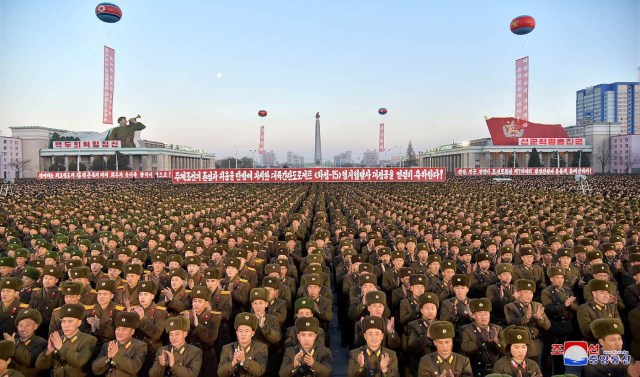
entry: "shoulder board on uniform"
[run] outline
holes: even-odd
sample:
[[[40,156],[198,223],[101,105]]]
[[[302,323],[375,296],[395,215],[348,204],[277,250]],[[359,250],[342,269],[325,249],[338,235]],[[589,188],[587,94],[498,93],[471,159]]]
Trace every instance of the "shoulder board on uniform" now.
[[[57,311],[61,309],[61,307],[58,307],[54,309],[53,312]]]
[[[115,310],[122,311],[126,309],[125,306],[116,304],[115,306]]]
[[[186,293],[190,293],[193,291],[189,290],[186,290],[185,288],[184,292]]]
[[[89,292],[92,293],[97,294],[97,291],[93,289]]]
[[[263,263],[264,261],[264,260],[260,258],[256,258],[255,261],[257,263]]]
[[[231,291],[225,290],[227,291],[223,290],[219,292],[221,293],[219,294],[222,294],[227,295],[231,293]]]
[[[61,287],[60,287],[58,287],[58,291],[60,291],[61,293],[62,289]]]
[[[239,280],[242,282],[248,283],[248,280],[240,278]]]
[[[220,311],[214,311],[212,309],[211,313],[213,314],[220,315],[223,313]]]
[[[119,286],[118,285],[117,289],[125,289],[125,286],[121,286],[123,285]]]
[[[29,308],[29,304],[24,303],[20,303],[19,306],[21,308]]]
[[[37,288],[33,288],[32,291],[35,292],[42,290],[42,288],[36,287]]]
[[[151,272],[152,271],[145,270],[144,269],[143,274],[150,274]]]
[[[84,305],[84,307],[86,310],[90,310],[94,309],[95,305]]]
[[[159,306],[160,305],[156,306],[156,309],[164,311],[168,310],[165,308],[167,307]]]
[[[251,271],[256,271],[255,268],[247,266],[247,269]]]

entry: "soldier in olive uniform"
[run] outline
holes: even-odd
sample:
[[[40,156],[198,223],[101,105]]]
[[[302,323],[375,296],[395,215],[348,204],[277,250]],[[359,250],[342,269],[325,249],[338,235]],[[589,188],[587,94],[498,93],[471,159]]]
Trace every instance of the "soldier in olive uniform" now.
[[[274,374],[279,369],[280,359],[282,355],[282,335],[279,323],[277,317],[267,313],[268,301],[268,294],[265,288],[253,288],[250,293],[252,312],[258,319],[258,325],[254,339],[267,345],[270,349],[269,361],[267,364],[267,374]]]
[[[407,339],[407,343],[405,356],[408,360],[410,373],[413,375],[417,375],[419,363],[421,357],[435,351],[436,349],[432,339],[427,336],[427,331],[429,326],[436,318],[439,305],[439,297],[434,293],[430,292],[426,292],[418,299],[418,306],[422,317],[409,323],[407,327],[407,334],[403,334]]]
[[[594,279],[606,281],[611,281],[612,285],[611,286],[610,297],[609,302],[616,304],[619,312],[624,312],[625,307],[623,298],[622,298],[616,284],[615,279],[612,278],[612,274],[609,265],[604,263],[599,263],[591,265],[591,272]],[[585,302],[593,300],[593,296],[591,292],[590,286],[588,284],[583,287],[583,297]]]
[[[62,328],[60,332],[56,331],[51,333],[46,350],[38,356],[36,363],[36,368],[41,369],[51,369],[52,377],[74,377],[85,376],[89,373],[90,365],[89,361],[94,353],[97,340],[94,336],[79,331],[79,328],[85,315],[85,307],[81,304],[66,304],[61,307]]]
[[[16,332],[16,316],[22,311],[30,307],[28,305],[20,302],[19,296],[23,283],[19,278],[11,277],[4,277],[0,282],[0,289],[2,292],[1,298],[0,319],[0,334],[12,334]]]
[[[22,373],[16,369],[9,369],[8,367],[11,362],[15,352],[15,344],[8,340],[0,341],[0,374],[4,377],[25,377]]]
[[[121,147],[126,148],[135,148],[136,146],[134,139],[136,131],[140,131],[145,129],[147,127],[143,124],[137,121],[136,117],[129,120],[128,126],[126,117],[122,116],[118,118],[118,122],[119,126],[112,129],[107,137],[107,140],[117,140],[121,141]]]
[[[39,270],[35,268],[27,266],[24,270],[22,274],[22,278],[24,285],[20,292],[20,300],[22,303],[29,304],[33,293],[33,290],[36,289],[35,283],[39,280],[41,274]]]
[[[170,315],[178,315],[186,310],[191,310],[191,290],[185,289],[184,284],[187,278],[187,272],[182,269],[174,269],[169,272],[170,280],[170,287],[167,287],[162,290],[157,305],[165,307]]]
[[[243,312],[238,314],[235,318],[234,324],[236,331],[237,342],[230,343],[224,346],[221,354],[218,372],[218,377],[256,377],[263,376],[267,368],[268,352],[268,348],[265,344],[252,340],[258,325],[258,318],[252,313]]]
[[[533,264],[535,253],[534,249],[528,246],[524,246],[520,248],[521,264],[515,264],[513,271],[513,280],[517,282],[518,280],[525,279],[530,280],[535,282],[536,288],[534,295],[534,300],[539,302],[542,289],[546,287],[545,271],[539,265]]]
[[[82,290],[80,299],[80,303],[84,305],[95,305],[97,301],[97,292],[91,288],[88,277],[89,277],[90,270],[85,267],[77,267],[69,270],[69,277],[71,281],[80,283],[82,286]]]
[[[295,331],[297,335],[297,344],[286,349],[281,367],[279,373],[281,377],[307,376],[330,377],[332,374],[332,355],[330,350],[322,345],[318,345],[316,341],[319,329],[319,321],[313,317],[308,318],[300,317],[295,321]]]
[[[612,288],[612,283],[607,281],[592,279],[589,284],[594,299],[579,306],[577,312],[577,319],[582,335],[585,340],[593,342],[597,340],[593,335],[590,325],[594,320],[601,318],[620,318],[616,304],[609,303],[610,299],[609,294]]]
[[[80,296],[82,289],[81,283],[72,282],[68,281],[64,283],[60,287],[63,298],[62,302],[65,304],[79,304]],[[61,325],[62,317],[61,306],[53,310],[49,324],[48,332],[48,336],[53,333],[61,329]],[[89,308],[94,309],[90,305]],[[87,308],[85,305],[85,311]]]
[[[140,340],[147,344],[148,348],[148,353],[144,364],[142,370],[148,370],[154,362],[154,357],[159,348],[162,346],[161,337],[163,333],[165,323],[168,317],[168,314],[165,308],[157,305],[153,300],[157,291],[157,283],[150,281],[145,282],[141,282],[139,288],[139,306],[129,308],[129,311],[135,312],[140,317],[140,322],[134,334],[135,338]]]
[[[92,364],[92,370],[95,375],[104,375],[108,377],[134,377],[138,375],[144,363],[147,356],[148,347],[143,341],[133,338],[135,332],[139,325],[140,319],[137,313],[120,311],[115,315],[115,340],[104,343],[101,348],[98,355]]]
[[[489,286],[497,281],[497,277],[495,273],[489,270],[491,266],[491,256],[487,253],[479,253],[474,257],[476,258],[477,268],[470,274],[469,289],[469,297],[474,298],[481,298],[486,297],[486,291]]]
[[[194,286],[191,293],[192,303],[192,310],[184,311],[184,316],[189,319],[191,328],[186,342],[195,346],[202,350],[203,354],[202,359],[202,367],[199,375],[203,377],[207,375],[216,376],[218,364],[217,356],[215,350],[215,344],[221,323],[221,312],[214,312],[207,308],[209,300],[211,299],[211,292],[207,287],[201,286]]]
[[[442,302],[440,309],[440,320],[451,322],[456,330],[456,336],[454,339],[455,349],[459,349],[460,339],[460,333],[459,328],[464,325],[471,323],[473,321],[472,314],[469,307],[469,298],[467,297],[469,280],[467,275],[457,274],[452,277],[452,285],[454,289],[455,296]]]
[[[139,299],[139,295],[141,284],[141,277],[143,274],[143,267],[138,264],[128,264],[123,267],[126,283],[124,289],[120,290],[122,294],[118,303],[123,305],[127,308],[134,307],[140,305]]]
[[[518,377],[543,377],[539,365],[533,360],[526,357],[530,340],[530,334],[528,328],[520,326],[512,326],[507,327],[503,331],[506,347],[507,355],[499,359],[495,364],[493,369],[493,373],[497,373],[509,376]]]
[[[25,309],[16,316],[17,336],[9,338],[16,344],[13,360],[14,362],[14,369],[22,374],[26,377],[43,377],[49,375],[48,371],[36,369],[36,361],[38,357],[47,347],[47,340],[34,334],[36,330],[42,323],[42,318],[40,313],[34,309]]]
[[[315,304],[310,298],[304,297],[296,300],[294,307],[294,312],[295,318],[309,318],[314,317]],[[297,335],[295,326],[292,326],[286,329],[284,337],[285,338],[284,345],[285,349],[291,347],[298,345]],[[321,345],[325,345],[325,333],[321,326],[318,328],[316,339],[316,344]]]
[[[504,307],[515,300],[514,295],[516,291],[515,286],[511,284],[513,267],[512,264],[500,263],[496,265],[496,271],[498,282],[488,287],[486,294],[488,299],[491,300],[493,311],[491,316],[492,322],[497,324],[503,327],[507,326]]]
[[[516,301],[505,306],[505,314],[508,325],[524,326],[529,329],[531,336],[531,341],[528,347],[527,357],[534,359],[540,358],[542,352],[542,343],[540,338],[543,332],[549,329],[551,324],[545,313],[545,308],[538,302],[532,300],[536,290],[536,284],[533,280],[521,279],[516,282]]]
[[[174,317],[168,319],[165,324],[165,329],[169,338],[170,344],[162,347],[157,351],[154,363],[149,372],[149,377],[191,377],[199,375],[202,367],[202,350],[193,345],[187,343],[186,340],[190,328],[190,324],[188,319],[184,317]]]
[[[87,310],[87,317],[85,320],[90,327],[89,332],[97,338],[97,349],[100,349],[104,343],[111,341],[115,339],[115,326],[114,319],[118,312],[124,311],[125,307],[114,302],[113,299],[117,290],[114,281],[103,279],[96,282],[96,291],[98,292],[97,299],[97,304],[92,308]]]
[[[547,268],[547,275],[552,283],[542,291],[541,303],[551,323],[549,330],[543,333],[543,350],[542,365],[543,369],[550,372],[553,370],[553,374],[563,374],[565,369],[562,355],[552,357],[551,352],[552,344],[562,344],[566,341],[570,340],[573,329],[572,322],[578,308],[578,304],[572,290],[564,284],[565,278],[564,273],[566,270],[559,266],[555,266]]]
[[[350,351],[347,373],[348,377],[368,376],[379,377],[399,377],[398,361],[394,351],[381,345],[386,331],[383,319],[379,317],[368,316],[362,320],[363,330],[366,345],[357,348]]]
[[[593,335],[598,341],[600,348],[600,353],[597,357],[598,362],[594,364],[590,363],[585,366],[583,370],[584,377],[598,377],[607,376],[618,377],[635,376],[639,373],[640,363],[635,361],[632,357],[628,357],[628,360],[623,359],[622,347],[623,345],[624,327],[620,319],[616,318],[601,318],[593,321],[590,325],[591,331]]]
[[[470,308],[475,322],[462,326],[460,331],[462,340],[460,350],[465,355],[470,359],[474,376],[482,377],[491,372],[493,365],[500,357],[504,349],[504,345],[500,342],[499,337],[502,330],[500,326],[490,323],[490,318],[492,310],[491,300],[485,298],[475,299],[470,301]]]
[[[452,323],[443,321],[433,321],[429,327],[428,332],[428,336],[433,339],[437,350],[421,358],[418,371],[418,376],[422,377],[441,376],[448,374],[452,376],[467,377],[473,377],[473,374],[470,361],[466,356],[453,352],[453,339],[455,335],[454,325]]]
[[[286,301],[278,297],[279,295],[278,288],[281,283],[278,279],[271,277],[266,276],[262,280],[262,285],[267,291],[269,295],[268,307],[267,309],[268,313],[272,315],[277,316],[280,326],[283,327],[288,317],[288,307]],[[330,311],[332,315],[332,310],[330,310]]]
[[[216,355],[220,354],[223,346],[231,342],[231,338],[228,325],[229,319],[231,318],[232,308],[231,292],[222,290],[220,284],[222,277],[222,271],[218,268],[208,268],[204,270],[203,275],[206,286],[212,294],[209,303],[212,311],[220,313],[221,321],[215,343]]]

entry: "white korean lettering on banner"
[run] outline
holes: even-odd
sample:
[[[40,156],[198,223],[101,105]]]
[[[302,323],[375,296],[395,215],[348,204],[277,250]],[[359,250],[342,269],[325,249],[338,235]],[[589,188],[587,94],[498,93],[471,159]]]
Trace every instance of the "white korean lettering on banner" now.
[[[549,168],[489,168],[473,169],[461,168],[455,169],[455,176],[488,176],[505,175],[509,176],[526,175],[589,175],[593,174],[593,170],[591,167],[569,168],[562,168],[553,167]]]
[[[518,145],[525,146],[534,146],[538,145],[543,146],[578,146],[585,145],[585,138],[518,138]]]

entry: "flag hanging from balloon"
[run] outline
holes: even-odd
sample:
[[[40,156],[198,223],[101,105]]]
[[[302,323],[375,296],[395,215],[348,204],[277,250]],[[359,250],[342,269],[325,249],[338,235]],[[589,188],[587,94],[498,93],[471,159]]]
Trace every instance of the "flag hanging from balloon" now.
[[[516,93],[515,118],[521,120],[528,121],[528,96],[529,62],[529,56],[516,60]]]
[[[257,153],[261,154],[264,154],[264,126],[261,126],[260,129],[260,135],[259,152]]]
[[[104,46],[104,76],[103,99],[103,124],[113,124],[113,99],[114,87],[115,65],[115,50],[107,46]]]
[[[384,152],[384,123],[380,123],[379,127],[379,152]]]

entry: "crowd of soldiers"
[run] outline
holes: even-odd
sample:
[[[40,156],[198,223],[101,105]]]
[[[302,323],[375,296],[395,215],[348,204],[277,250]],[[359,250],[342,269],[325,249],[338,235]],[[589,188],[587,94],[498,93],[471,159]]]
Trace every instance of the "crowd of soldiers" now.
[[[17,183],[12,196],[0,199],[0,335],[0,376],[55,376],[329,376],[340,373],[349,376],[560,376],[567,371],[557,347],[571,340],[585,340],[597,346],[596,362],[582,368],[583,376],[640,376],[640,332],[629,330],[640,326],[640,200],[613,188],[638,185],[638,178],[610,176],[610,185],[585,196],[568,190],[550,190],[530,179],[499,185],[480,180],[455,179],[442,184],[408,184],[172,185],[166,181],[109,182],[95,181],[54,182],[28,181]],[[331,346],[349,347],[347,371],[335,371]],[[330,338],[330,323],[339,325],[341,337]],[[551,188],[560,184],[545,177]]]

